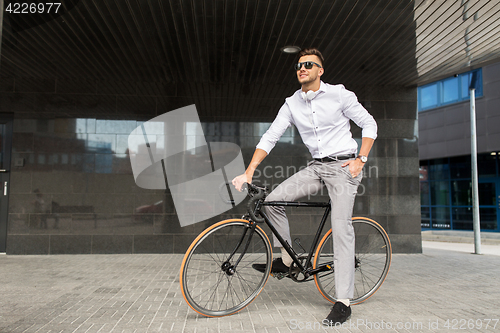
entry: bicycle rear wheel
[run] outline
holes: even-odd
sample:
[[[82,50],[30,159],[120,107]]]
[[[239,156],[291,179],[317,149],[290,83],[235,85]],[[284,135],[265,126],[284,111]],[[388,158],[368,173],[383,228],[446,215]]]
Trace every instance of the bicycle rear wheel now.
[[[202,315],[210,317],[219,317],[233,314],[243,309],[260,293],[268,279],[272,260],[272,249],[268,237],[260,227],[256,226],[254,232],[251,236],[249,246],[245,252],[245,248],[251,232],[251,225],[247,220],[232,219],[219,222],[203,231],[193,242],[185,254],[181,267],[180,278],[181,290],[186,301],[191,308]],[[267,270],[263,273],[257,271],[252,268],[253,263],[266,263]],[[236,262],[241,258],[240,262]]]
[[[392,255],[392,251],[390,241],[384,229],[376,222],[370,219],[355,217],[352,221],[355,234],[355,269],[354,296],[351,300],[351,304],[358,304],[364,301],[373,295],[383,283],[389,271]],[[313,265],[314,269],[328,264],[327,270],[319,273],[315,275],[315,282],[318,289],[323,296],[332,303],[336,303],[335,292],[335,284],[333,260],[333,250],[332,233],[330,229],[320,242],[316,251]]]

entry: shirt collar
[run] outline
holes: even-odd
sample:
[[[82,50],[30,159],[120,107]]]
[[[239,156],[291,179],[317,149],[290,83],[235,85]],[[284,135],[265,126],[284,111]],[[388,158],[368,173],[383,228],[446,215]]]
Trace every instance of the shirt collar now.
[[[327,85],[322,81],[320,81],[320,87],[317,91],[317,95],[319,95],[321,93],[325,93],[327,90]],[[301,89],[299,89],[299,92],[303,90]]]
[[[320,81],[320,87],[318,91],[321,92],[326,92],[326,88],[327,88],[325,83],[322,81]]]

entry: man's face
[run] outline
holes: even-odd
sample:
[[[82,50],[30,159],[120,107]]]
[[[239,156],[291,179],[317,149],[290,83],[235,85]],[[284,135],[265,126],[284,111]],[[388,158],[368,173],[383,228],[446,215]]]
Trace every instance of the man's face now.
[[[297,77],[300,84],[302,85],[319,80],[319,77],[323,74],[324,70],[315,65],[310,69],[306,69],[304,65],[302,65],[301,69],[297,71]],[[317,56],[313,55],[307,55],[301,57],[298,62],[302,62],[311,61],[321,65],[321,60]]]

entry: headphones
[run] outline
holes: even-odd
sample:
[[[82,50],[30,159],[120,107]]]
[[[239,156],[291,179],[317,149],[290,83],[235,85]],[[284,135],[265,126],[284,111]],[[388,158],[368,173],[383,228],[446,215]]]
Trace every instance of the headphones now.
[[[301,93],[302,99],[306,101],[314,99],[317,95],[319,91],[319,90],[315,92],[311,90],[310,90],[306,92],[308,93],[302,91]]]

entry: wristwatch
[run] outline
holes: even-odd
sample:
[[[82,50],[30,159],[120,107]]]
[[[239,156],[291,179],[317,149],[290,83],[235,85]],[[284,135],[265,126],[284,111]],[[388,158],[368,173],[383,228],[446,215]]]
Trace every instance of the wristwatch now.
[[[360,162],[366,163],[368,159],[367,160],[367,156],[363,155],[359,155],[355,158],[358,158],[362,161]]]

